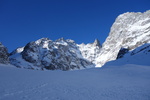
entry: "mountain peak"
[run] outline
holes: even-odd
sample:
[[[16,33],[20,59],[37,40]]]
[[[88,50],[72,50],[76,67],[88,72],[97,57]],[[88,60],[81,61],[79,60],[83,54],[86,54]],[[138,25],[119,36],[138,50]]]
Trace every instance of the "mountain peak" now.
[[[47,41],[51,39],[48,38],[42,38],[38,40],[42,41]]]
[[[39,45],[39,44],[43,43],[42,44],[46,42],[53,41],[48,38],[40,38],[42,39],[38,39],[38,40],[34,42]]]
[[[58,39],[57,38],[56,42],[64,41],[66,40],[62,37]]]
[[[4,46],[0,41],[0,47],[4,47]]]
[[[101,47],[100,41],[97,39],[95,39],[95,41],[93,43],[94,47],[95,46]]]
[[[143,13],[137,12],[138,13],[133,12],[129,13],[130,12],[122,14],[117,17],[111,28],[109,35],[106,40],[103,44],[103,46],[100,54],[97,60],[97,66],[100,67],[105,64],[105,63],[109,61],[116,60],[118,54],[120,49],[128,47],[130,51],[144,44],[149,42],[150,40],[150,11],[147,11]]]
[[[65,40],[70,43],[75,43],[75,41],[70,39]]]

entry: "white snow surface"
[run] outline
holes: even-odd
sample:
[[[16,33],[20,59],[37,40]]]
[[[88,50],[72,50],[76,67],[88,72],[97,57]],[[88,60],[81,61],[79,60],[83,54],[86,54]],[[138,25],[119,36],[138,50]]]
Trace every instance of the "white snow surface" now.
[[[104,65],[108,66],[112,65],[115,66],[121,66],[127,64],[135,64],[149,66],[150,64],[150,43],[146,43],[148,44],[145,44],[133,50],[132,50],[125,54],[122,58],[112,61],[109,62]]]
[[[101,68],[97,68],[81,70],[71,71],[62,71],[58,70],[52,71],[47,71],[33,70],[17,68],[15,66],[9,65],[0,65],[0,100],[150,100],[150,66],[135,65],[109,66],[105,66]]]

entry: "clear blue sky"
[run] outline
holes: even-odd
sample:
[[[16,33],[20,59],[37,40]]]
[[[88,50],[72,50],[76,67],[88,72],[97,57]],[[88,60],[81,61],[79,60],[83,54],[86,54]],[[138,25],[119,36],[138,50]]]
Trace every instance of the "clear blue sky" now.
[[[53,40],[63,37],[66,39],[72,39],[76,41],[76,43],[83,43],[81,42],[88,43],[93,42],[96,38],[100,40],[102,44],[103,43],[108,35],[111,26],[115,20],[118,15],[127,12],[143,12],[147,10],[150,10],[150,0],[0,0],[0,40],[9,50],[9,52],[17,48],[17,47],[21,47],[25,45],[27,43],[31,41],[34,41],[43,37],[47,37]]]

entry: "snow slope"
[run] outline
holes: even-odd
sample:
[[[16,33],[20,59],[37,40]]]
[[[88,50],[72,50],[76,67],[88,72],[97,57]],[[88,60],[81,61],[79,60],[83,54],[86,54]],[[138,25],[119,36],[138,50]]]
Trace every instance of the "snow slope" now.
[[[0,65],[0,100],[150,100],[150,66],[130,65],[114,66],[116,67],[110,66],[105,66],[101,68],[97,68],[81,70],[73,71],[62,71],[58,70],[52,71],[41,71],[17,68],[13,66],[4,65]]]
[[[125,54],[124,53],[123,57],[113,61],[111,61],[107,63],[106,62],[106,66],[110,66],[111,65],[115,66],[119,66],[127,64],[135,64],[149,66],[150,64],[150,43],[146,43],[148,44],[145,44],[133,50],[131,50]]]

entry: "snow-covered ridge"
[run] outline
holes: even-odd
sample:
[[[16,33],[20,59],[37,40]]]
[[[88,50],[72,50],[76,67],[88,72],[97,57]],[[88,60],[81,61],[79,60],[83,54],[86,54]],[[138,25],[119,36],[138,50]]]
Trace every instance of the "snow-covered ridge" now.
[[[82,45],[77,44],[72,40],[68,39],[66,40],[63,38],[53,41],[47,38],[42,38],[36,41],[30,42],[24,47],[14,50],[11,54],[10,58],[11,64],[12,64],[18,67],[28,68],[33,69],[44,69],[44,68],[52,70],[59,69],[64,70],[81,69],[95,66],[94,62],[97,55],[100,52],[101,46],[98,40],[96,40],[94,41],[96,42],[85,45],[81,44]]]
[[[83,43],[79,45],[78,45],[82,55],[85,59],[87,59],[95,64],[96,60],[96,58],[97,58],[99,53],[100,53],[101,48],[101,44],[100,44],[99,40],[96,39],[94,42],[94,43],[85,44]]]
[[[150,56],[150,43],[147,43],[141,46],[136,48],[137,49],[131,50],[123,54],[121,54],[120,52],[121,57],[116,60],[108,62],[107,64],[106,62],[106,66],[112,66],[110,65],[116,66],[120,66],[129,64],[144,65],[149,66],[150,64],[150,60],[149,62]],[[123,50],[122,48],[120,51],[121,53],[121,50]]]
[[[96,63],[97,67],[101,67],[103,65],[107,62],[113,60],[115,60],[117,57],[118,53],[121,48],[129,48],[127,49],[132,50],[144,44],[149,42],[150,40],[150,10],[143,13],[136,13],[132,12],[130,13],[126,13],[119,15],[114,23],[111,28],[109,35],[103,45],[102,48],[101,52],[98,58],[97,59]]]

